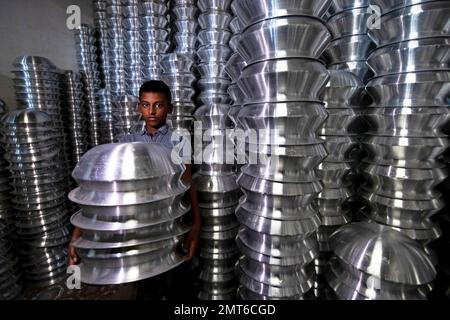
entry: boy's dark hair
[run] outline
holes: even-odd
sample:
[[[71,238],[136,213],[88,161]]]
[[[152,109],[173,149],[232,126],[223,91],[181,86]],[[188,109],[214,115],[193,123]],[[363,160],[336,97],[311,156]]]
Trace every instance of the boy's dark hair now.
[[[172,101],[172,96],[170,88],[167,86],[165,82],[157,80],[151,80],[144,83],[143,84],[140,89],[139,94],[139,99],[141,99],[142,94],[146,92],[152,92],[161,93],[165,95],[168,101],[168,104],[171,105]]]

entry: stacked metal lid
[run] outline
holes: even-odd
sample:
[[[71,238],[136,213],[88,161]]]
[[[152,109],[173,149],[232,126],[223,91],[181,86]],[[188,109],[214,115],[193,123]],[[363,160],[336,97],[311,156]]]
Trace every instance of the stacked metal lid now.
[[[172,27],[174,32],[173,37],[174,52],[187,55],[194,60],[197,48],[198,18],[197,0],[171,0],[171,12],[173,16],[173,20]]]
[[[198,70],[201,77],[198,83],[198,87],[201,92],[198,98],[199,105],[205,105],[215,103],[230,104],[231,100],[227,92],[227,90],[231,82],[224,70],[225,64],[231,56],[232,52],[229,46],[229,41],[231,37],[231,32],[229,27],[232,17],[229,9],[231,0],[218,1],[210,0],[198,0],[198,6],[201,12],[198,20],[201,28],[198,35],[199,47],[197,53],[199,59]]]
[[[350,71],[330,70],[330,79],[322,95],[329,116],[319,131],[324,140],[328,154],[327,158],[319,165],[319,172],[324,188],[319,195],[318,203],[322,224],[318,232],[319,247],[321,252],[320,256],[316,261],[316,270],[318,274],[318,279],[315,290],[315,295],[321,299],[328,296],[328,288],[324,276],[330,250],[328,238],[340,226],[351,221],[352,215],[349,201],[353,194],[352,186],[354,183],[351,179],[350,173],[353,161],[350,155],[356,144],[355,137],[355,131],[359,115],[358,111],[361,94],[364,90],[364,86],[361,80]]]
[[[376,46],[367,35],[368,27],[372,27],[376,22],[374,13],[369,6],[370,0],[359,0],[355,1],[341,0],[333,0],[328,13],[332,17],[329,17],[327,24],[333,36],[333,40],[330,44],[329,48],[325,51],[324,56],[327,61],[329,70],[345,70],[353,72],[364,82],[373,75],[366,64],[366,59],[369,54]]]
[[[82,230],[82,236],[73,243],[81,260],[81,281],[90,284],[118,284],[136,281],[155,276],[176,267],[183,262],[184,257],[180,250],[180,242],[190,228],[183,223],[183,217],[190,208],[182,199],[189,186],[184,185],[180,180],[186,167],[174,164],[169,149],[160,144],[132,143],[106,144],[90,150],[81,160],[73,172],[72,176],[80,186],[69,194],[70,199],[80,205],[82,209],[71,218],[71,223]]]
[[[108,50],[109,68],[110,72],[109,77],[109,88],[112,96],[119,96],[124,94],[126,89],[125,86],[125,43],[123,27],[124,25],[124,19],[122,1],[120,0],[107,0],[107,5],[106,9],[107,15],[106,19],[108,30]]]
[[[447,177],[445,165],[439,161],[448,145],[448,140],[442,129],[449,120],[449,82],[450,78],[449,49],[449,25],[450,3],[446,1],[425,2],[421,1],[407,1],[399,2],[373,1],[381,7],[380,29],[371,29],[369,35],[379,47],[368,57],[368,64],[375,74],[366,87],[374,102],[365,113],[371,127],[363,142],[368,154],[361,169],[367,176],[368,181],[363,190],[363,196],[369,205],[362,212],[363,218],[391,226],[424,244],[431,255],[428,244],[440,236],[441,230],[430,217],[444,207],[444,200],[441,193],[435,187]]]
[[[162,56],[161,61],[161,67],[163,71],[162,80],[171,88],[173,110],[169,117],[172,128],[176,131],[185,131],[188,133],[192,132],[193,124],[193,114],[195,107],[193,100],[195,93],[194,85],[196,78],[192,70],[194,62],[188,55],[177,53],[170,53]]]
[[[137,97],[130,95],[125,95],[113,98],[112,105],[112,112],[114,120],[114,138],[116,142],[121,140],[122,137],[130,133],[130,129],[134,126],[139,122],[141,118],[141,114],[137,112],[138,108],[139,99]]]
[[[139,28],[140,30],[138,0],[122,0],[123,8],[123,26],[124,30],[123,32],[125,51],[124,59],[125,89],[126,94],[138,96],[140,87],[142,84],[140,66],[141,68],[140,53],[140,37]]]
[[[90,146],[95,146],[101,143],[100,136],[99,119],[98,100],[97,91],[99,90],[100,84],[95,41],[95,34],[93,28],[83,23],[75,32],[75,37],[77,49],[77,60],[79,69],[82,77],[86,114],[87,116],[87,121],[88,139]]]
[[[362,222],[349,224],[338,229],[330,239],[333,256],[330,261],[327,279],[339,298],[345,300],[425,300],[432,288],[432,284],[436,276],[436,271],[431,261],[421,245],[399,232],[389,227],[373,223]]]
[[[107,11],[106,12],[107,4],[107,0],[93,0],[94,17],[95,35],[96,39],[97,55],[97,60],[99,73],[99,77],[101,81],[101,88],[105,88],[109,87],[110,77],[110,68],[108,50],[109,47],[108,38]]]
[[[73,71],[68,70],[63,73],[62,90],[62,103],[65,111],[63,115],[63,119],[65,124],[69,160],[71,165],[69,170],[72,170],[83,154],[87,151],[89,146],[86,134],[86,117],[84,111],[83,91],[82,89],[83,85],[81,81],[81,74]]]
[[[142,68],[141,66],[142,80],[144,81],[160,79],[162,71],[160,67],[160,61],[161,55],[167,53],[170,46],[168,39],[169,35],[168,27],[169,23],[166,15],[168,10],[165,0],[144,0],[140,2],[139,9],[140,35],[141,39],[140,49]]]
[[[5,151],[5,158],[9,163],[9,168],[11,172],[11,184],[13,188],[11,200],[15,214],[16,235],[19,241],[18,249],[25,278],[29,285],[44,286],[56,283],[64,279],[66,274],[67,260],[66,248],[70,237],[68,215],[66,203],[67,173],[68,169],[60,141],[63,134],[60,130],[56,129],[51,118],[44,112],[26,109],[11,111],[2,118],[2,132]]]
[[[0,145],[0,284],[0,300],[11,300],[17,298],[21,291],[20,280],[20,274],[18,271],[18,260],[14,249],[13,242],[14,222],[10,199],[11,196],[9,192],[11,190],[10,181],[10,174],[7,161],[3,157],[5,152]],[[4,102],[0,98],[0,119],[6,113],[7,108]]]
[[[331,35],[322,19],[331,1],[265,1],[235,0],[231,6],[245,28],[236,49],[247,65],[242,71],[237,84],[244,94],[244,104],[238,118],[246,130],[254,133],[247,137],[248,163],[242,170],[238,182],[245,194],[236,212],[242,227],[237,238],[237,243],[243,255],[237,266],[237,272],[241,285],[239,293],[241,299],[303,299],[313,286],[315,279],[314,260],[319,253],[316,234],[321,222],[315,201],[323,188],[317,169],[327,154],[324,143],[316,133],[328,115],[319,95],[329,79],[328,71],[318,59],[331,40]]]

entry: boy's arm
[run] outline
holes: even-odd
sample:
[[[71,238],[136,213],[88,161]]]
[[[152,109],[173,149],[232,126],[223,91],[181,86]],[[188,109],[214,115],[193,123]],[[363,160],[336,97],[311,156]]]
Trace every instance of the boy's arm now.
[[[81,231],[80,229],[76,227],[73,232],[72,235],[69,245],[68,255],[69,261],[69,265],[73,265],[77,264],[79,259],[74,246],[73,246],[72,242],[79,238],[81,235]]]
[[[185,241],[185,248],[187,249],[188,253],[186,260],[191,260],[194,256],[199,243],[200,234],[201,230],[201,217],[198,204],[197,190],[193,182],[192,176],[191,165],[185,165],[186,169],[182,177],[182,181],[190,185],[189,196],[191,204],[192,217],[193,225],[191,230],[188,236]]]

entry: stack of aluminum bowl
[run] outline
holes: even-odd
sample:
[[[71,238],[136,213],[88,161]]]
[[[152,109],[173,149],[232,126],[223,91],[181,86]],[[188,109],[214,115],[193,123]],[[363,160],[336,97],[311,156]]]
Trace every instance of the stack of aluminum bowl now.
[[[125,94],[125,45],[123,28],[124,24],[123,9],[121,0],[107,0],[107,9],[106,7],[107,15],[106,19],[108,30],[108,56],[110,73],[109,74],[109,88],[112,96],[119,96]]]
[[[348,300],[425,300],[433,287],[433,282],[436,276],[436,271],[429,257],[420,245],[403,234],[389,227],[373,223],[364,223],[353,223],[342,227],[331,236],[330,243],[333,253],[326,276],[329,282],[339,299]]]
[[[169,117],[172,128],[176,131],[180,132],[180,134],[192,132],[193,124],[193,114],[195,107],[194,103],[192,99],[195,93],[193,86],[196,78],[192,70],[194,62],[188,55],[176,53],[171,53],[162,56],[161,61],[161,67],[163,71],[162,80],[171,88],[173,110]]]
[[[125,50],[124,61],[125,85],[125,93],[131,95],[138,96],[140,87],[142,84],[140,66],[141,68],[140,53],[140,35],[139,31],[140,27],[139,20],[139,13],[138,0],[122,0],[123,8],[122,6],[123,16],[123,27],[124,29],[123,34]]]
[[[160,79],[162,71],[160,67],[160,61],[161,55],[167,53],[170,45],[168,41],[169,35],[168,27],[169,23],[166,15],[168,10],[165,0],[142,0],[139,5],[140,40],[141,69],[142,80],[145,81]]]
[[[232,52],[229,46],[229,41],[231,37],[231,33],[229,26],[232,19],[232,15],[229,11],[231,0],[224,0],[220,1],[212,0],[198,0],[198,6],[202,13],[199,15],[199,22],[201,29],[198,36],[199,47],[197,53],[199,59],[198,70],[201,77],[198,83],[198,87],[201,93],[198,98],[199,105],[206,105],[215,103],[228,104],[232,102],[227,92],[227,90],[231,82],[224,70],[224,66],[230,57]]]
[[[369,7],[369,0],[359,0],[355,1],[341,0],[333,0],[330,7],[329,12],[331,16],[328,20],[327,24],[333,36],[333,40],[330,44],[329,48],[324,52],[324,57],[327,61],[329,70],[345,70],[353,72],[363,81],[369,79],[372,75],[370,70],[366,64],[366,59],[368,55],[376,46],[367,35],[368,27],[375,21],[373,13]]]
[[[202,271],[200,276],[201,284],[201,291],[198,297],[203,300],[230,300],[235,299],[238,282],[235,276],[234,267],[239,255],[239,251],[234,241],[238,232],[239,224],[235,216],[235,212],[240,196],[240,191],[236,181],[237,178],[233,170],[234,158],[234,145],[228,134],[232,124],[231,120],[227,116],[230,106],[226,104],[212,104],[203,106],[196,110],[194,117],[203,125],[201,133],[203,137],[201,152],[194,155],[195,163],[201,163],[199,171],[194,175],[193,179],[197,187],[200,211],[202,216],[203,226],[201,235],[200,254]]]
[[[65,125],[67,141],[68,142],[67,147],[70,164],[70,171],[74,168],[82,156],[88,149],[88,143],[86,133],[86,118],[84,112],[84,106],[82,84],[80,74],[72,71],[65,71],[63,76],[62,87],[62,102],[64,110],[63,118]]]
[[[441,130],[450,119],[449,98],[450,65],[449,60],[449,27],[450,1],[439,1],[420,3],[416,1],[405,1],[401,4],[383,1],[374,1],[382,10],[380,29],[369,30],[369,35],[378,46],[368,59],[368,64],[375,74],[365,87],[375,102],[364,112],[371,127],[363,142],[368,154],[361,169],[369,179],[363,189],[363,196],[369,205],[361,212],[364,218],[382,224],[391,226],[423,244],[435,263],[437,262],[428,244],[440,236],[441,231],[438,225],[430,217],[444,207],[444,200],[441,193],[435,187],[447,177],[444,163],[439,161],[448,144],[447,135]]]
[[[43,57],[35,56],[18,56],[13,63],[14,70],[12,72],[14,76],[13,80],[17,103],[19,108],[36,109],[46,112],[53,120],[55,126],[62,130],[63,126],[61,115],[60,86],[60,76],[58,68],[49,60]]]
[[[125,135],[129,134],[134,126],[140,122],[141,115],[138,111],[138,106],[139,100],[137,97],[129,95],[125,95],[115,98],[112,102],[112,112],[114,120],[114,139],[116,142],[120,141]]]
[[[100,138],[98,99],[97,92],[100,86],[100,82],[98,69],[94,29],[87,25],[82,24],[80,28],[76,30],[75,35],[77,50],[77,60],[80,73],[81,71],[83,85],[85,105],[87,120],[88,139],[90,146],[95,146],[101,143]]]
[[[110,73],[110,68],[108,50],[109,46],[108,41],[108,27],[106,17],[107,19],[107,13],[106,9],[107,5],[107,0],[93,0],[94,18],[95,34],[96,38],[97,56],[98,69],[99,73],[99,77],[101,81],[101,88],[105,88],[109,87]]]
[[[10,174],[7,161],[3,157],[5,152],[1,146],[0,149],[0,284],[0,300],[11,300],[17,298],[21,290],[19,283],[20,274],[18,272],[18,260],[13,248],[13,223],[14,221],[10,198]],[[0,98],[0,119],[6,113],[7,109],[5,104]]]
[[[314,203],[323,188],[317,169],[327,154],[324,143],[316,133],[328,115],[319,94],[329,80],[328,71],[318,59],[330,42],[331,35],[322,19],[331,1],[267,1],[235,0],[231,6],[245,28],[236,49],[247,65],[241,73],[237,84],[245,96],[244,104],[237,118],[250,133],[247,138],[248,164],[243,169],[238,181],[245,194],[241,201],[236,213],[242,227],[237,238],[237,243],[243,255],[236,268],[240,282],[239,297],[243,299],[304,299],[315,283],[314,261],[319,252],[316,233],[320,225],[319,211]]]
[[[230,110],[229,116],[233,122],[236,128],[242,128],[238,120],[237,116],[242,107],[243,101],[243,94],[240,90],[237,84],[237,81],[243,68],[246,66],[245,62],[241,56],[237,52],[237,46],[240,39],[243,27],[238,18],[234,17],[230,24],[230,28],[233,34],[229,43],[233,53],[228,61],[225,66],[225,71],[228,75],[231,78],[232,82],[228,89],[228,92],[233,102],[233,104]]]
[[[90,150],[81,160],[73,172],[72,176],[80,186],[69,194],[69,198],[80,206],[82,210],[71,218],[71,223],[82,230],[82,236],[73,243],[81,260],[81,281],[85,283],[101,285],[133,282],[155,276],[176,267],[184,261],[184,256],[179,252],[180,242],[190,228],[183,223],[183,217],[190,209],[189,205],[182,201],[183,195],[190,188],[181,182],[181,177],[185,169],[184,165],[175,165],[171,159],[171,151],[162,145],[138,142],[132,143],[106,144]]]
[[[326,265],[330,254],[329,237],[338,227],[351,221],[352,215],[349,201],[353,194],[351,186],[350,172],[352,165],[351,153],[356,144],[355,133],[358,117],[358,111],[361,94],[364,90],[364,86],[360,79],[350,71],[331,71],[330,72],[330,80],[325,89],[322,96],[329,116],[319,132],[324,141],[329,154],[323,163],[319,167],[319,172],[324,188],[319,195],[318,203],[322,224],[318,232],[319,249],[321,253],[316,262],[316,269],[318,276],[315,291],[316,297],[323,299],[329,297],[329,289],[324,278]]]
[[[233,122],[236,135],[235,162],[235,172],[239,174],[243,165],[246,163],[245,158],[245,132],[238,118],[238,115],[242,107],[244,95],[237,84],[241,71],[247,65],[243,59],[237,52],[237,45],[240,39],[243,27],[239,19],[235,16],[230,23],[230,28],[233,34],[230,40],[230,46],[233,52],[233,53],[225,66],[225,71],[231,79],[232,82],[228,89],[228,93],[233,102],[228,115],[232,122]]]
[[[173,24],[172,24],[174,33],[173,38],[174,52],[187,55],[193,59],[195,58],[198,27],[198,17],[197,0],[171,0],[171,12],[173,15]]]
[[[2,132],[5,149],[5,159],[10,163],[11,177],[11,184],[13,188],[11,201],[15,214],[16,233],[18,240],[18,253],[21,257],[21,265],[24,272],[24,278],[30,286],[48,286],[63,280],[66,276],[67,260],[67,246],[70,236],[67,206],[66,207],[67,169],[63,150],[59,142],[64,134],[54,126],[51,118],[43,112],[35,110],[17,110],[9,113],[3,117]]]
[[[112,97],[110,91],[106,89],[102,89],[98,91],[99,121],[100,133],[102,144],[113,143],[115,140],[115,132],[114,134],[115,120],[113,114],[113,105],[112,100],[118,98]],[[118,110],[115,111],[119,112]]]

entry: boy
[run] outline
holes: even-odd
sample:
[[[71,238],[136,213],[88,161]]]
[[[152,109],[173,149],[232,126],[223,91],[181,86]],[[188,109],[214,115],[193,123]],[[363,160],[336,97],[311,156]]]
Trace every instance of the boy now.
[[[172,112],[171,90],[164,82],[152,80],[144,83],[140,89],[138,110],[146,124],[142,132],[130,134],[124,137],[121,142],[140,142],[157,143],[162,144],[170,148],[178,148],[183,147],[184,140],[175,136],[166,122],[168,114]],[[194,256],[198,246],[201,227],[201,220],[197,197],[197,191],[192,179],[192,173],[190,165],[186,163],[186,170],[182,176],[182,180],[191,185],[188,196],[191,204],[192,218],[192,228],[185,240],[184,245],[187,252],[187,256],[186,260],[190,261]],[[74,248],[71,244],[69,247],[69,264],[72,265],[79,261]],[[80,236],[80,229],[75,229],[72,236],[72,242]],[[167,282],[171,282],[171,279],[164,279]],[[172,283],[167,286],[172,286]]]

